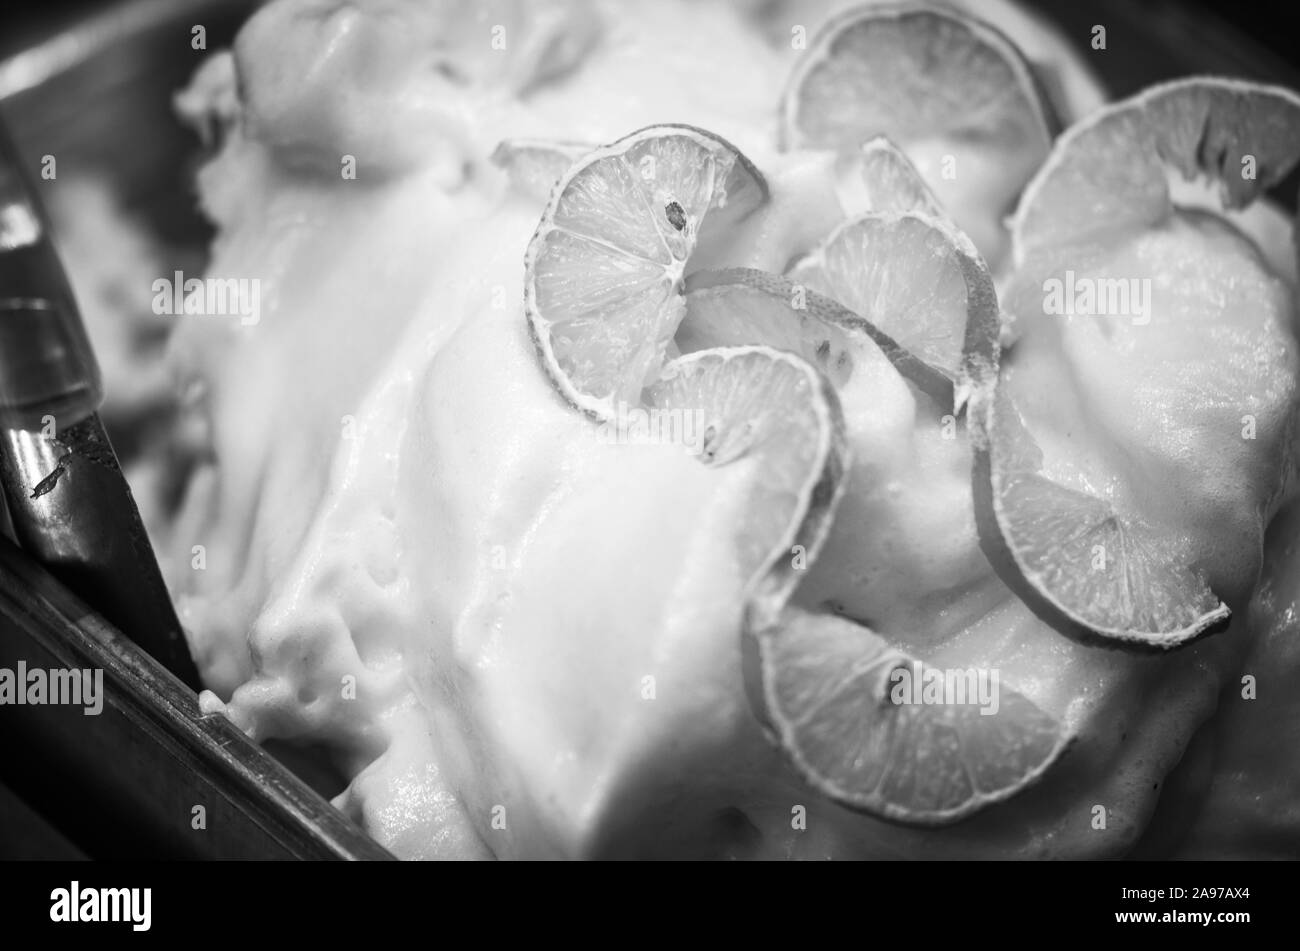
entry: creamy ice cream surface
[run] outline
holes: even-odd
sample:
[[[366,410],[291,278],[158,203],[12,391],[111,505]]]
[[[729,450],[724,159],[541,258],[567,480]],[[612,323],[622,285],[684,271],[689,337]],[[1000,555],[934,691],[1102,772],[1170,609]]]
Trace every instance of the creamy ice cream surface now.
[[[182,105],[190,120],[217,126],[221,146],[198,176],[203,207],[220,229],[208,274],[260,281],[259,320],[185,319],[172,339],[170,360],[194,424],[207,434],[183,503],[156,539],[205,681],[251,736],[322,747],[351,781],[337,801],[402,858],[601,856],[784,857],[1119,857],[1134,847],[1157,814],[1162,784],[1237,678],[1252,641],[1240,627],[1170,656],[1142,656],[1085,646],[1054,632],[1001,583],[981,552],[972,513],[969,446],[940,432],[939,412],[881,356],[843,394],[847,426],[872,449],[872,487],[848,491],[830,540],[795,597],[808,607],[834,606],[937,665],[993,668],[1076,735],[1070,754],[1033,789],[947,829],[913,829],[853,813],[812,790],[765,735],[746,698],[739,640],[746,582],[734,544],[750,516],[742,505],[755,461],[706,468],[676,445],[620,443],[562,401],[540,367],[522,310],[525,251],[543,208],[488,161],[501,139],[531,137],[602,143],[652,123],[690,123],[728,138],[765,173],[771,205],[730,247],[730,264],[780,270],[844,217],[821,154],[775,152],[776,105],[792,62],[791,25],[815,28],[825,6],[661,0],[654,3],[275,0],[250,19],[232,52],[212,59]],[[1060,43],[1014,7],[974,5],[1034,55],[1057,55]],[[1086,73],[1058,54],[1052,83],[1066,118],[1101,101]],[[951,193],[955,217],[993,220],[1007,209],[996,188]],[[1276,643],[1286,588],[1277,581],[1264,607]],[[1223,800],[1221,786],[1190,778],[1188,796]],[[1193,844],[1213,851],[1213,834],[1199,830]],[[1102,833],[1092,820],[1100,803],[1110,818]],[[1290,299],[1281,279],[1265,292]]]

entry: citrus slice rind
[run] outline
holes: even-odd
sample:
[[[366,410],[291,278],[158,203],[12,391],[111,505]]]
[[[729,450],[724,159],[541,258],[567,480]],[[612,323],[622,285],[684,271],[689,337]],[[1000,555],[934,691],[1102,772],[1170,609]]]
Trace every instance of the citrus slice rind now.
[[[927,827],[949,825],[1012,796],[1035,784],[1070,746],[1072,738],[1057,720],[1020,693],[1005,687],[983,672],[996,704],[980,705],[966,672],[952,678],[953,692],[938,702],[915,702],[923,697],[912,684],[949,673],[917,661],[862,625],[840,617],[788,607],[771,626],[751,628],[748,637],[759,660],[749,668],[762,683],[747,682],[752,696],[759,693],[763,719],[778,737],[794,766],[813,787],[844,806],[890,822]]]
[[[1224,628],[1231,615],[1227,606],[1213,593],[1203,573],[1192,564],[1183,540],[1096,496],[1056,482],[1043,473],[1043,456],[1008,394],[995,386],[978,392],[968,409],[974,452],[973,485],[977,528],[982,548],[1003,581],[1044,620],[1063,633],[1087,643],[1149,651],[1176,649]]]
[[[905,149],[914,141],[946,136],[977,140],[1021,141],[1046,154],[1055,131],[1054,113],[1027,61],[1013,43],[996,28],[956,9],[926,2],[858,6],[830,20],[801,56],[789,80],[781,104],[781,143],[787,149],[814,147],[856,148],[876,135],[886,135]]]
[[[512,186],[524,195],[543,201],[550,197],[554,187],[573,164],[594,148],[592,144],[560,140],[517,138],[510,138],[500,142],[490,157],[491,162],[505,172]]]
[[[798,565],[814,560],[825,538],[850,465],[841,409],[834,387],[817,370],[796,355],[764,346],[716,347],[691,353],[668,362],[644,394],[647,410],[698,414],[698,425],[691,427],[701,437],[693,448],[704,465],[723,466],[745,459],[757,460],[756,472],[746,484],[749,495],[745,509],[752,514],[735,541],[739,564],[746,578],[746,606],[759,617],[773,616],[784,605],[798,580]]]
[[[592,151],[568,169],[555,188],[525,255],[525,314],[541,363],[558,391],[568,402],[597,419],[610,419],[619,404],[638,405],[642,388],[655,379],[682,314],[681,282],[689,256],[698,242],[709,242],[767,201],[767,185],[755,168],[724,140],[694,127],[666,124],[637,131],[609,146]]]
[[[746,267],[694,273],[685,283],[687,312],[675,339],[683,354],[711,347],[758,343],[794,352],[818,368],[835,384],[841,387],[860,360],[861,347],[878,347],[903,375],[945,408],[953,403],[952,379],[912,354],[869,321],[806,286],[766,272]]]
[[[1170,188],[1174,171],[1185,180],[1207,179],[1218,186],[1218,200],[1225,211],[1243,208],[1286,176],[1300,158],[1300,96],[1288,89],[1223,78],[1197,77],[1156,85],[1129,99],[1104,108],[1073,125],[1058,138],[1048,158],[1025,189],[1011,223],[1013,261],[1020,266],[1033,251],[1050,246],[1102,240],[1109,234],[1138,231],[1166,219],[1175,208]],[[1115,169],[1123,169],[1123,179],[1116,182]]]
[[[986,265],[969,239],[948,221],[917,211],[867,214],[841,224],[823,242],[794,264],[787,276],[790,281],[829,296],[876,327],[914,357],[947,377],[955,386],[954,405],[961,408],[972,388],[995,373],[1000,322],[993,283]]]

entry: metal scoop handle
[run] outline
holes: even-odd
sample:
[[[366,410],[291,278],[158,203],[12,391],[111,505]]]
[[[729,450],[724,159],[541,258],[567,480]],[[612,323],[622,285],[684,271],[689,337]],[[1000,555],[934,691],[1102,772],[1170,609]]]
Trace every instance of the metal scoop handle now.
[[[190,687],[199,689],[199,678],[128,485],[96,411],[103,397],[100,373],[65,274],[50,239],[47,222],[9,138],[0,125],[0,480],[16,540],[59,578]]]

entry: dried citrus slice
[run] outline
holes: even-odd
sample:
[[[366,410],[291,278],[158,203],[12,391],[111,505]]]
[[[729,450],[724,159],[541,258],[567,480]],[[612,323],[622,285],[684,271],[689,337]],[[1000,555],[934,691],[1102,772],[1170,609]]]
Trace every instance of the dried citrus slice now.
[[[924,3],[860,6],[831,20],[815,39],[792,73],[782,104],[782,131],[786,147],[830,146],[854,148],[876,135],[885,134],[905,148],[911,141],[939,135],[1031,145],[1045,153],[1052,139],[1051,113],[1022,54],[1004,34],[988,24],[954,8]]]
[[[1026,191],[1014,225],[1015,271],[1003,289],[1010,345],[998,384],[972,399],[970,421],[976,437],[975,495],[982,541],[1003,579],[1045,617],[1066,631],[1138,649],[1173,649],[1225,626],[1231,606],[1245,600],[1258,575],[1263,529],[1283,489],[1296,409],[1296,347],[1291,328],[1295,289],[1268,266],[1255,245],[1226,218],[1175,201],[1169,169],[1211,177],[1228,209],[1240,207],[1300,159],[1300,98],[1281,90],[1202,78],[1162,86],[1107,109],[1063,135],[1046,167]]]
[[[920,825],[952,823],[1029,787],[1048,770],[1070,743],[1063,725],[1020,694],[993,681],[994,709],[942,695],[936,703],[890,703],[890,673],[903,666],[917,679],[927,678],[927,668],[866,627],[844,618],[809,613],[786,605],[796,583],[788,571],[780,588],[748,613],[744,643],[747,691],[757,715],[768,724],[795,766],[815,788],[842,804],[890,821]],[[675,338],[689,360],[722,351],[695,348],[755,340],[801,355],[841,390],[845,415],[845,437],[854,453],[882,436],[869,403],[879,392],[871,375],[895,373],[881,352],[893,353],[895,367],[906,372],[907,360],[945,385],[950,381],[916,359],[867,322],[831,301],[781,278],[746,268],[694,274],[687,282],[687,316]],[[813,556],[833,532],[861,537],[873,527],[863,520],[875,511],[869,503],[844,513],[851,494],[874,495],[879,460],[867,457],[856,462],[847,481],[839,479],[845,498],[829,531],[819,525]],[[976,257],[971,291],[963,297],[985,335],[977,347],[994,361],[977,379],[996,371],[996,311],[991,279]],[[749,511],[789,508],[757,497]],[[785,556],[789,534],[773,554]],[[690,397],[673,401],[676,406],[700,402]]]
[[[1011,222],[1014,260],[1021,262],[1036,249],[1086,241],[1104,241],[1108,235],[1131,233],[1159,224],[1175,213],[1172,172],[1187,180],[1207,177],[1218,190],[1218,203],[1230,211],[1244,207],[1282,180],[1300,158],[1300,95],[1291,90],[1231,79],[1200,77],[1157,85],[1132,98],[1100,110],[1063,133],[1045,164],[1027,187]]]
[[[721,466],[751,459],[756,471],[747,483],[749,519],[735,539],[738,561],[750,581],[746,604],[761,617],[780,610],[797,581],[795,547],[800,545],[805,559],[815,559],[827,532],[848,471],[849,460],[840,405],[833,386],[807,362],[792,354],[761,345],[707,349],[667,362],[659,379],[645,389],[645,407],[651,410],[697,412],[702,416],[699,445],[694,447],[704,465]]]
[[[957,9],[925,2],[859,6],[831,20],[801,55],[786,87],[781,106],[781,143],[786,148],[834,148],[853,151],[875,136],[886,135],[910,156],[949,214],[992,260],[999,259],[1004,239],[1000,220],[1049,151],[1057,123],[1029,65],[1014,44],[997,29]]]
[[[1184,537],[1146,522],[1138,510],[1088,490],[1084,479],[1074,488],[1044,474],[1042,451],[1025,428],[1018,409],[1007,392],[971,400],[970,423],[977,428],[974,488],[977,520],[986,552],[1004,580],[1022,599],[1062,631],[1086,639],[1098,639],[1136,648],[1172,649],[1225,626],[1231,612],[1212,591],[1203,571],[1195,565]]]
[[[1105,103],[1108,97],[1095,74],[1087,54],[1076,49],[1047,13],[1034,9],[1034,5],[1014,0],[938,0],[941,4],[965,10],[992,25],[1012,40],[1023,53],[1057,114],[1069,121],[1089,113]],[[788,47],[791,41],[791,25],[795,23],[825,22],[825,14],[850,6],[840,0],[767,0],[760,4],[752,4],[760,24],[773,42]],[[858,0],[858,7],[874,5],[898,6],[898,0]]]
[[[959,429],[951,378],[915,356],[868,321],[800,284],[743,268],[697,273],[687,280],[687,314],[674,340],[684,352],[710,346],[756,341],[798,353],[823,371],[839,390],[850,446],[857,461],[827,543],[835,562],[822,559],[800,589],[801,603],[825,605],[854,617],[881,622],[881,604],[921,604],[937,586],[963,585],[984,571],[983,560],[975,546],[975,526],[969,510],[969,449]],[[978,257],[968,257],[960,275],[964,283],[961,320],[965,323],[963,391],[980,388],[997,375],[998,306],[991,276]],[[950,531],[942,545],[924,545],[914,534]],[[922,276],[913,283],[921,294],[934,277]],[[903,380],[931,398],[919,399]],[[949,525],[936,511],[954,513]]]
[[[511,138],[500,142],[491,157],[491,161],[506,173],[512,186],[524,194],[540,200],[547,199],[555,186],[573,164],[596,147],[588,143],[543,139]]]
[[[619,401],[636,406],[643,387],[654,380],[682,314],[681,284],[686,262],[698,242],[708,245],[767,200],[767,186],[760,174],[735,148],[713,134],[685,126],[652,126],[588,154],[564,174],[548,204],[525,256],[525,311],[543,366],[559,391],[573,405],[598,418],[609,418]]]
[[[992,670],[948,671],[925,664],[895,648],[870,629],[843,618],[787,608],[774,625],[752,632],[762,684],[756,685],[766,717],[796,767],[814,787],[844,805],[895,822],[927,826],[947,825],[1022,791],[1040,779],[1071,744],[1063,725],[1019,692],[1001,687]],[[947,685],[928,696],[919,686]]]
[[[979,277],[986,269],[970,240],[948,222],[914,210],[898,213],[869,214],[845,223],[791,269],[789,279],[833,298],[883,331],[916,357],[940,371],[965,390],[971,374],[986,366],[996,345],[997,307],[971,307],[969,281],[984,283]],[[987,327],[971,323],[970,318],[989,320]]]
[[[759,343],[797,353],[827,375],[838,386],[842,386],[863,358],[863,348],[879,348],[901,373],[942,405],[952,405],[952,382],[947,376],[916,357],[871,322],[805,286],[759,270],[744,267],[694,273],[685,283],[687,313],[675,339],[683,354],[718,346]]]

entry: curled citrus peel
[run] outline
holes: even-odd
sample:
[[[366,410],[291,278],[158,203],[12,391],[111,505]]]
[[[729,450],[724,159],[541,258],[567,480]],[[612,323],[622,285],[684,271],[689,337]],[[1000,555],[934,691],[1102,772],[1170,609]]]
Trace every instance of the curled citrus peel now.
[[[709,347],[758,342],[799,354],[842,387],[866,348],[879,348],[899,372],[942,405],[951,405],[953,392],[950,378],[915,356],[870,321],[802,284],[757,269],[732,268],[694,273],[685,284],[687,312],[675,340],[683,354]]]
[[[1231,604],[1255,584],[1266,515],[1280,494],[1295,405],[1295,348],[1289,328],[1294,289],[1269,271],[1255,246],[1225,219],[1174,201],[1170,171],[1212,179],[1226,208],[1239,208],[1292,168],[1300,154],[1300,98],[1286,91],[1232,81],[1196,79],[1160,86],[1091,117],[1061,136],[1050,159],[1026,190],[1013,222],[1014,272],[1004,293],[1011,347],[998,383],[977,393],[971,404],[976,504],[982,544],[1003,580],[1046,619],[1068,634],[1107,644],[1147,650],[1174,649],[1226,626]],[[1046,292],[1076,287],[1098,294],[1078,297],[1083,312],[1060,315]],[[1108,314],[1097,305],[1114,292],[1113,300],[1145,300]]]
[[[711,228],[725,231],[767,201],[768,190],[762,176],[733,146],[713,134],[687,126],[664,125],[640,130],[577,161],[558,183],[525,255],[525,313],[544,368],[565,400],[599,420],[613,416],[619,403],[638,405],[643,387],[655,379],[682,314],[681,283],[687,260],[698,243],[709,244]]]

